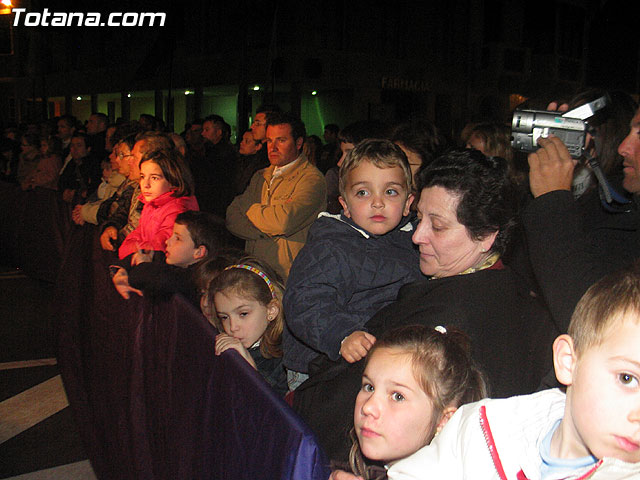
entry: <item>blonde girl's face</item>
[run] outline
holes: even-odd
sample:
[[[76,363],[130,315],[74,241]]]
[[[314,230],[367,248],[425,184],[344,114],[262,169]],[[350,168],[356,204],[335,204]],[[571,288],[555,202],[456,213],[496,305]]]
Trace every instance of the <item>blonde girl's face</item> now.
[[[361,389],[356,398],[354,414],[354,425],[362,453],[369,459],[383,462],[389,464],[409,456],[428,443],[428,436],[432,430],[433,402],[415,378],[411,356],[401,349],[382,347],[374,351],[363,374]]]
[[[140,167],[140,184],[141,192],[146,202],[149,202],[170,191],[172,187],[166,178],[165,178],[161,168],[158,164],[152,161],[145,161]]]
[[[269,324],[277,315],[278,309],[274,302],[264,305],[254,298],[231,289],[226,289],[220,292],[216,292],[213,299],[216,313],[225,333],[239,340],[244,347],[249,349],[263,336]]]

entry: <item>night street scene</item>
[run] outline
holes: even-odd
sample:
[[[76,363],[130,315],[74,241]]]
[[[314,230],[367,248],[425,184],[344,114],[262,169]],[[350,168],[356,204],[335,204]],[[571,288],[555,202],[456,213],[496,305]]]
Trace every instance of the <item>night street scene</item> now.
[[[640,479],[640,38],[634,2],[618,0],[452,0],[448,2],[333,0],[152,1],[0,0],[0,479],[332,479]]]

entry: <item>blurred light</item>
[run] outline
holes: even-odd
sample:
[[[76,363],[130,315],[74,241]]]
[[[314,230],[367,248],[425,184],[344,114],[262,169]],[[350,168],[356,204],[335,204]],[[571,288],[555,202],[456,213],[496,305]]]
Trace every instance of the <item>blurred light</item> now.
[[[259,85],[255,85],[253,88],[254,91],[259,91],[260,89]]]
[[[82,99],[82,97],[81,96],[77,96],[76,99],[76,100],[81,101]]]
[[[186,95],[190,95],[194,94],[194,91],[189,90],[185,90],[184,94]]]
[[[311,95],[315,96],[316,94],[317,96],[317,91],[315,90],[311,92]]]
[[[129,98],[133,97],[132,96],[131,93],[128,93],[127,96]]]
[[[6,7],[10,8],[11,6],[12,8],[12,4],[11,0],[2,0],[0,3]]]

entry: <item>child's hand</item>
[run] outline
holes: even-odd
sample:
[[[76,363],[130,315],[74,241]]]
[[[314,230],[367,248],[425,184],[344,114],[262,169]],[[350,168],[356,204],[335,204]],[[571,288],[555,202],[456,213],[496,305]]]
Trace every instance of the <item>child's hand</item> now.
[[[135,293],[140,296],[144,296],[143,295],[142,291],[134,288],[129,285],[128,278],[128,273],[124,268],[120,268],[113,277],[112,280],[115,287],[119,294],[125,299],[129,299],[131,293]]]
[[[118,232],[116,228],[112,226],[110,226],[105,229],[100,238],[101,247],[105,250],[111,251],[115,250],[111,240],[116,240]]]
[[[362,331],[355,331],[344,339],[340,349],[340,353],[345,360],[350,363],[354,363],[360,360],[366,356],[368,352],[374,344],[377,339],[369,333]]]
[[[72,221],[78,225],[82,225],[85,223],[82,217],[81,213],[82,205],[76,205],[73,210],[72,213]]]
[[[363,480],[363,477],[357,476],[349,472],[348,472],[341,470],[336,470],[331,473],[329,480]]]
[[[253,368],[257,370],[257,367],[253,359],[247,350],[242,344],[239,340],[225,333],[221,333],[216,336],[215,343],[215,354],[219,355],[225,351],[230,349],[234,349],[238,351],[242,356]]]
[[[153,250],[149,250],[142,248],[138,244],[138,249],[136,253],[133,254],[131,261],[131,265],[134,266],[143,263],[147,262],[151,262],[153,258],[154,252]]]

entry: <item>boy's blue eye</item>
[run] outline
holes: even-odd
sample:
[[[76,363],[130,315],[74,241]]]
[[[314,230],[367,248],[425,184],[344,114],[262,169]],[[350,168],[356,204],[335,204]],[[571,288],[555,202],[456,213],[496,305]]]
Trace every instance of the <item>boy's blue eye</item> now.
[[[368,192],[365,190],[358,190],[355,195],[358,196],[366,196]]]
[[[362,390],[366,392],[371,393],[374,391],[374,387],[370,384],[368,383],[366,383],[362,385]]]
[[[385,193],[388,195],[398,195],[398,191],[395,189],[390,189],[392,188],[388,189],[387,189]]]
[[[405,398],[403,395],[398,392],[394,392],[392,395],[392,399],[395,401],[400,402],[404,400]]]

